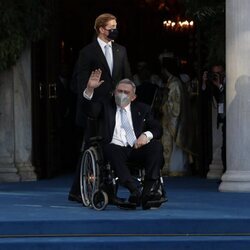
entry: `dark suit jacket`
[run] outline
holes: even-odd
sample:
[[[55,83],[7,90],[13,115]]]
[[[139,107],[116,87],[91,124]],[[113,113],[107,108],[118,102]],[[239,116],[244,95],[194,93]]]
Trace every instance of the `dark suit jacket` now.
[[[84,115],[83,106],[86,100],[82,96],[83,92],[85,89],[90,75],[93,70],[100,68],[102,72],[101,80],[104,80],[104,82],[100,87],[95,90],[93,98],[93,102],[98,103],[104,99],[109,98],[116,85],[121,79],[126,78],[132,78],[132,76],[125,47],[115,43],[112,44],[113,58],[113,71],[111,76],[109,68],[105,57],[97,40],[95,40],[81,50],[79,56],[77,64],[77,80],[78,94],[77,111],[76,120],[77,124],[81,126],[85,121]]]
[[[158,121],[154,118],[151,112],[150,106],[146,104],[136,101],[131,102],[131,112],[133,125],[136,137],[138,138],[142,133],[146,131],[150,131],[153,135],[153,139],[160,139],[162,135],[163,131],[162,127]],[[109,143],[111,142],[115,126],[115,122],[116,110],[117,108],[113,97],[111,99],[104,102],[102,104],[101,120],[101,129],[102,133],[101,135],[103,139],[103,143]],[[90,103],[93,101],[87,101]],[[91,116],[91,114],[88,115]]]

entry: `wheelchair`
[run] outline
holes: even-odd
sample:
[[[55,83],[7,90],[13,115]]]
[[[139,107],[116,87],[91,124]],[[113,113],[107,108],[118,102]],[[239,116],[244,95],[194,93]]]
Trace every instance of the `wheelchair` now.
[[[110,202],[109,197],[116,197],[118,189],[118,184],[119,180],[116,176],[109,163],[105,163],[104,160],[101,145],[101,137],[96,136],[89,139],[89,147],[85,150],[84,150],[81,158],[80,175],[80,188],[83,204],[84,206],[92,208],[99,211],[104,210]],[[166,202],[167,200],[162,176],[160,178],[157,188],[159,196],[157,200],[152,201],[148,201],[143,207],[144,210],[153,207],[160,207],[162,203]],[[143,169],[135,169],[137,173],[132,173],[133,176],[138,182],[139,187],[142,189],[144,180],[144,173]],[[136,204],[132,204],[124,199],[122,203],[116,204],[112,204],[124,209],[136,209]]]

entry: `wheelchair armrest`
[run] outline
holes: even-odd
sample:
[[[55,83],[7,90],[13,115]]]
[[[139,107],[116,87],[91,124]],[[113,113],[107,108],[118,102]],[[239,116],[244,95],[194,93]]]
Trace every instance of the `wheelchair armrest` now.
[[[90,137],[89,140],[90,145],[91,145],[101,142],[103,140],[102,136],[92,136],[94,137]]]

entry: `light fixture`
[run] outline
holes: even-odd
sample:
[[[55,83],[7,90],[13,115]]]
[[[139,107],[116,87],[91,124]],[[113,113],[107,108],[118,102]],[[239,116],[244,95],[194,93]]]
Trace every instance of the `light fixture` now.
[[[166,19],[163,23],[163,27],[168,30],[175,31],[185,31],[192,30],[194,26],[194,22],[192,21],[186,21],[188,20],[183,21],[179,20],[177,21],[167,20],[166,22]]]

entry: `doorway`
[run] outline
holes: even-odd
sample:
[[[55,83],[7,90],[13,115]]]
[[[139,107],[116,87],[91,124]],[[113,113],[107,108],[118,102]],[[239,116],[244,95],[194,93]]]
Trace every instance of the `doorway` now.
[[[94,0],[74,0],[70,1],[64,0],[46,0],[45,2],[51,13],[51,24],[47,37],[43,40],[33,45],[32,51],[33,97],[33,163],[39,178],[49,178],[67,172],[71,172],[75,169],[82,138],[82,129],[75,126],[75,106],[76,96],[70,89],[70,83],[75,63],[77,59],[80,49],[89,43],[93,40],[94,31],[93,27],[95,18],[100,14],[106,12],[113,13],[118,19],[119,38],[117,42],[125,46],[127,49],[132,71],[135,74],[137,62],[143,60],[149,60],[155,73],[159,73],[158,60],[160,54],[166,49],[171,50],[181,56],[186,60],[189,56],[193,56],[189,46],[190,38],[188,34],[177,34],[165,31],[162,24],[163,16],[153,1],[118,0],[108,0],[104,1]]]

